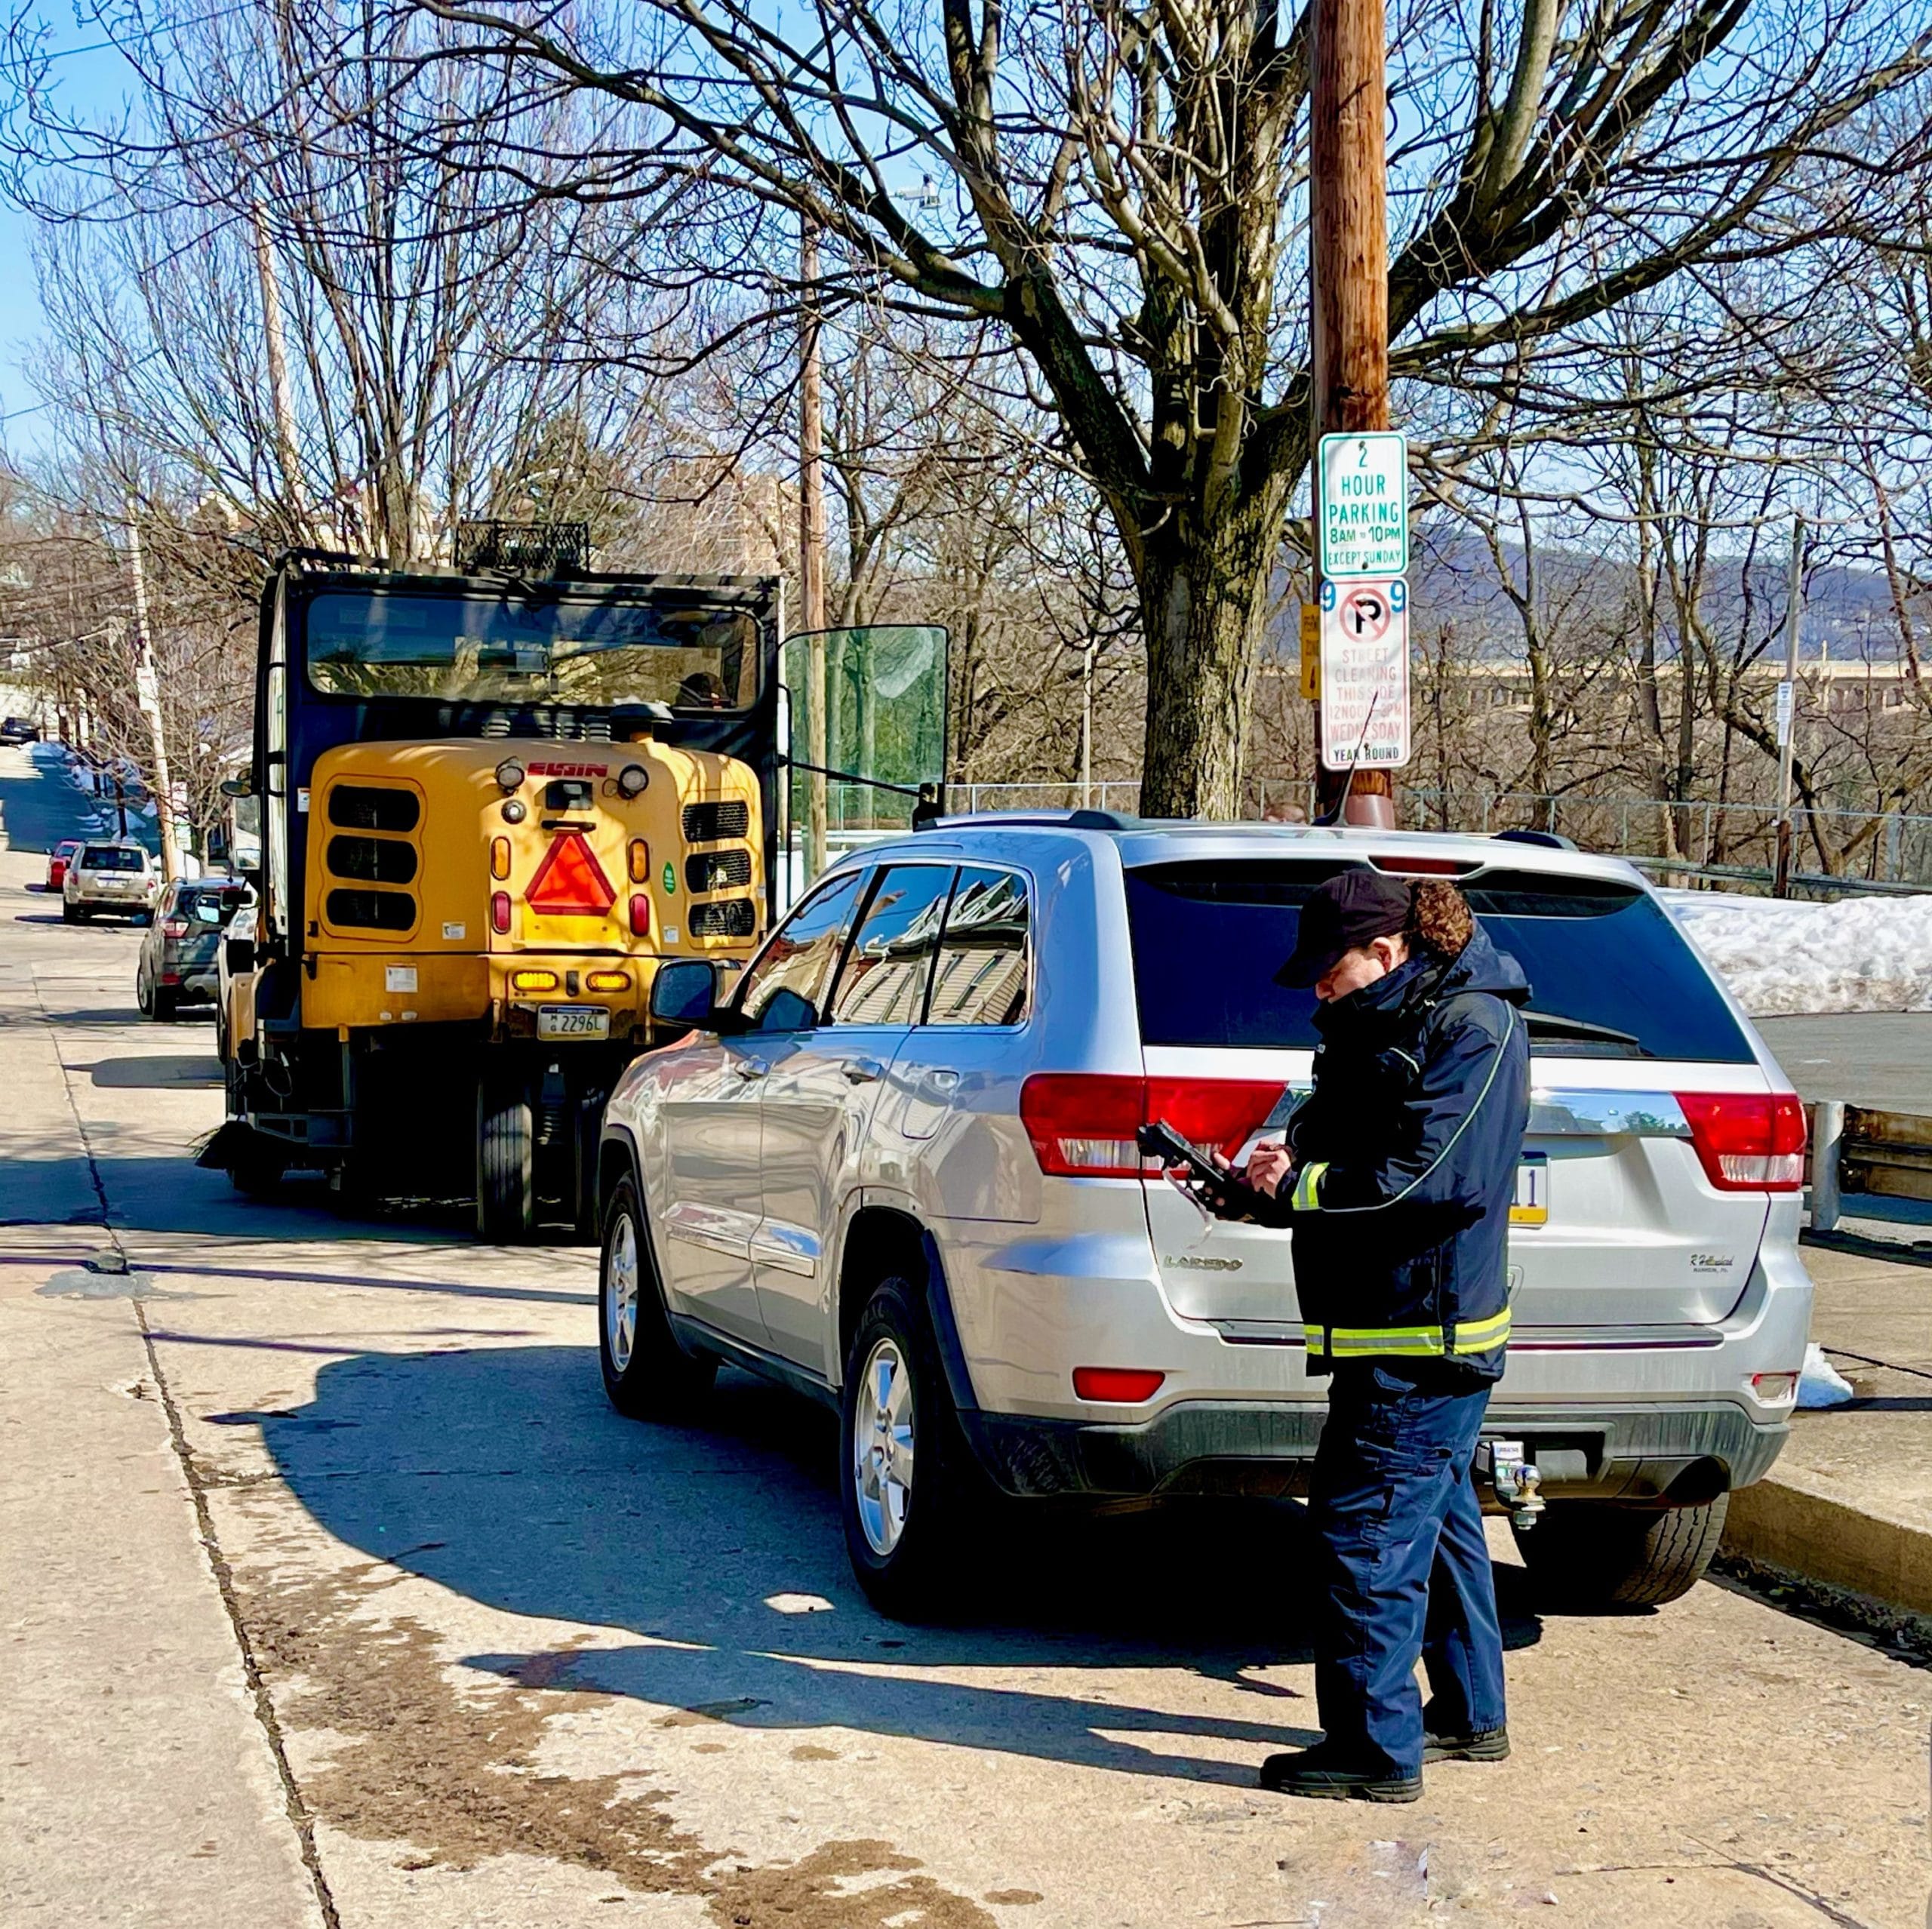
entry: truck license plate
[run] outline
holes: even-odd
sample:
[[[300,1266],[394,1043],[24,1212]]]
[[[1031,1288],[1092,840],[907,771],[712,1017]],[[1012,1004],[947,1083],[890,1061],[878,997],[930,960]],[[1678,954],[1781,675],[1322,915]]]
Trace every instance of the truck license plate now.
[[[537,1015],[539,1037],[606,1038],[609,1036],[611,1015],[608,1008],[561,1005],[540,1006]]]
[[[1512,1226],[1541,1226],[1549,1223],[1549,1163],[1546,1154],[1524,1154],[1518,1168],[1515,1197],[1509,1216]]]

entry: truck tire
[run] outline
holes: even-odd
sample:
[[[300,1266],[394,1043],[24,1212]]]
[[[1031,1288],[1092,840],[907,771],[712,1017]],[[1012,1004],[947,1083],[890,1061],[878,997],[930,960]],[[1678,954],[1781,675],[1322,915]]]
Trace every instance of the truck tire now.
[[[1515,1536],[1538,1597],[1552,1607],[1588,1611],[1620,1607],[1663,1605],[1681,1598],[1702,1578],[1718,1548],[1727,1510],[1728,1494],[1721,1494],[1706,1504],[1661,1510],[1629,1509],[1601,1503],[1554,1503],[1536,1527]]]
[[[599,1356],[605,1391],[614,1408],[632,1419],[666,1420],[688,1417],[700,1404],[712,1386],[718,1364],[715,1358],[688,1353],[679,1343],[669,1321],[648,1227],[633,1180],[627,1176],[618,1183],[605,1209],[599,1273]]]
[[[476,1159],[476,1225],[478,1238],[495,1244],[527,1240],[534,1231],[535,1220],[533,1119],[528,1092],[520,1085],[497,1085],[486,1078],[479,1084]]]
[[[931,1617],[958,1594],[977,1536],[986,1484],[963,1436],[918,1284],[897,1275],[879,1282],[861,1315],[846,1359],[841,1405],[838,1491],[848,1554],[857,1580],[872,1604],[887,1616],[909,1621]]]

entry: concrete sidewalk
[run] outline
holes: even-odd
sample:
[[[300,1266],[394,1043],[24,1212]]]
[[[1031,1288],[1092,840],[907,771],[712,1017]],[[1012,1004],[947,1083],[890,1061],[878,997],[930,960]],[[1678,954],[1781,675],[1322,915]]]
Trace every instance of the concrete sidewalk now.
[[[1724,1540],[1724,1550],[1918,1614],[1932,1614],[1932,1254],[1856,1237],[1825,1235],[1807,1240],[1804,1257],[1817,1287],[1812,1335],[1860,1396],[1841,1408],[1798,1413],[1789,1442],[1767,1480],[1733,1497]]]

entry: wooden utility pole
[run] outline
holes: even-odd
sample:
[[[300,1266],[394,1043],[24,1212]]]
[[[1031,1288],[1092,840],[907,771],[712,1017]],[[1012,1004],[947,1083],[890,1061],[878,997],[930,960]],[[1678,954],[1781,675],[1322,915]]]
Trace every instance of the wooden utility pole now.
[[[278,464],[299,540],[310,540],[304,506],[278,275],[264,210],[259,198],[251,204],[257,274],[263,306],[267,365]]]
[[[808,815],[807,882],[825,869],[827,857],[827,678],[825,555],[826,533],[823,452],[821,322],[817,296],[819,266],[818,232],[808,217],[801,216],[799,272],[803,294],[799,419],[801,620],[807,636],[807,760],[818,768],[807,772]]]
[[[1797,722],[1800,635],[1803,595],[1804,518],[1795,517],[1788,574],[1785,677],[1778,697],[1779,786],[1774,863],[1774,895],[1781,898],[1790,897],[1794,841],[1792,819],[1793,772]]]
[[[161,856],[165,881],[172,882],[180,876],[182,869],[174,817],[174,802],[156,664],[150,630],[145,573],[137,508],[131,503],[127,521],[135,623],[134,651],[137,703],[149,726]],[[116,799],[122,798],[122,785],[116,774]],[[125,834],[125,808],[120,829]]]
[[[1312,225],[1313,436],[1389,429],[1386,107],[1386,29],[1383,0],[1314,0],[1310,119]],[[1334,773],[1319,766],[1316,778],[1321,811],[1331,811],[1346,787],[1344,822],[1393,826],[1392,781],[1386,769]],[[1318,706],[1314,740],[1321,742]]]

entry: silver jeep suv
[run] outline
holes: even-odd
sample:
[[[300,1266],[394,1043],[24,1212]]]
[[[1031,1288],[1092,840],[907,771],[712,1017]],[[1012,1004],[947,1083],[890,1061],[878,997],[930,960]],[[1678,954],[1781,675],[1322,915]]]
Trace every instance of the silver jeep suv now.
[[[1164,1118],[1196,1146],[1233,1157],[1284,1121],[1310,1076],[1312,998],[1273,983],[1309,891],[1348,866],[1455,878],[1498,948],[1515,955],[1530,980],[1534,1092],[1509,1248],[1515,1338],[1484,1429],[1497,1461],[1534,1463],[1547,1509],[1521,1540],[1540,1586],[1574,1602],[1663,1602],[1687,1590],[1715,1552],[1730,1491],[1764,1475],[1786,1437],[1812,1300],[1797,1244],[1805,1124],[1798,1098],[1746,1019],[1631,866],[1539,841],[1331,829],[1152,824],[1080,812],[1066,817],[956,819],[848,857],[823,877],[727,991],[695,960],[661,967],[653,1009],[690,1035],[633,1063],[608,1103],[601,1152],[602,1374],[614,1403],[637,1416],[688,1411],[727,1360],[838,1407],[846,1537],[860,1582],[882,1607],[910,1613],[932,1595],[983,1497],[1280,1495],[1302,1491],[1324,1415],[1325,1380],[1308,1377],[1286,1236],[1208,1217],[1137,1150],[1137,1128]]]

